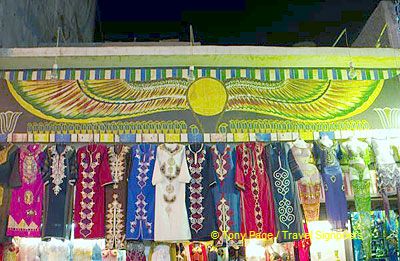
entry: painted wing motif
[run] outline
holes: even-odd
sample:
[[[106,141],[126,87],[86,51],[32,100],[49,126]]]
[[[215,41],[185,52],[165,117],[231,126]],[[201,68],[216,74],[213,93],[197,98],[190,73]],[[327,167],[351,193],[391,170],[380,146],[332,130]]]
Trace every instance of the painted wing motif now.
[[[224,82],[228,93],[228,103],[226,107],[226,111],[245,111],[265,114],[287,119],[299,121],[333,121],[348,118],[364,111],[373,103],[381,91],[383,86],[384,81],[364,80],[360,81],[352,80],[297,80],[289,79],[279,82],[264,82],[246,79],[232,79]]]
[[[143,82],[129,82],[119,80],[83,80],[31,81],[7,82],[10,92],[24,108],[37,116],[51,121],[85,123],[117,120],[161,112],[179,110],[190,110],[186,94],[191,82],[186,79],[171,79]],[[309,80],[291,79],[275,82],[265,82],[252,79],[236,78],[223,81],[228,95],[225,111],[242,111],[258,113],[298,121],[333,121],[348,118],[364,111],[372,104],[382,90],[384,81],[365,80],[361,81],[343,80]]]
[[[9,90],[17,100],[23,107],[37,116],[52,121],[85,123],[105,121],[124,119],[157,112],[190,109],[186,100],[186,91],[189,85],[188,81],[184,79],[174,79],[172,80],[162,80],[154,82],[139,82],[129,83],[123,80],[92,80],[88,81],[74,80],[40,81],[32,81],[8,82]]]

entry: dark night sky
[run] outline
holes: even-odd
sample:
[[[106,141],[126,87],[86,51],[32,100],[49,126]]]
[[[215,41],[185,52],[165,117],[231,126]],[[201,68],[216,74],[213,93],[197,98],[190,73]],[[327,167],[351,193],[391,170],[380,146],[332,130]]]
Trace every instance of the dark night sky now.
[[[189,23],[193,25],[196,40],[204,44],[233,44],[266,45],[289,46],[302,41],[313,41],[319,46],[331,46],[343,28],[347,27],[350,44],[355,38],[370,15],[378,4],[379,0],[327,0],[323,1],[307,0],[288,1],[282,0],[275,1],[265,0],[185,0],[99,0],[98,4],[96,28],[96,41],[131,41],[135,38],[139,41],[156,41],[163,39],[178,38],[183,41],[188,40]],[[345,40],[339,42],[339,46],[345,46]]]

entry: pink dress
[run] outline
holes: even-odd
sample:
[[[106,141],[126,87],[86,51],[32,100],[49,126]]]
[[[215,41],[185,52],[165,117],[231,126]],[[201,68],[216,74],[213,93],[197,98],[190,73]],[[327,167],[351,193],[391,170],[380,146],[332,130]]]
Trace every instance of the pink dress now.
[[[41,235],[40,231],[42,216],[43,186],[42,173],[42,168],[44,161],[44,148],[38,144],[33,144],[20,147],[19,172],[22,182],[22,186],[18,188],[13,189],[11,198],[8,223],[7,232],[7,236],[34,237],[40,237]]]
[[[241,232],[251,236],[257,233],[272,233],[274,236],[276,231],[275,224],[275,217],[273,197],[269,178],[267,174],[266,163],[266,158],[263,144],[261,143],[249,142],[238,145],[236,149],[236,173],[235,180],[236,186],[241,190]]]
[[[105,193],[104,186],[113,182],[109,165],[108,151],[106,146],[99,144],[92,144],[81,148],[77,151],[78,173],[78,180],[76,184],[76,192],[74,218],[75,228],[74,234],[75,238],[104,238],[105,234],[105,227],[104,223],[105,215]]]

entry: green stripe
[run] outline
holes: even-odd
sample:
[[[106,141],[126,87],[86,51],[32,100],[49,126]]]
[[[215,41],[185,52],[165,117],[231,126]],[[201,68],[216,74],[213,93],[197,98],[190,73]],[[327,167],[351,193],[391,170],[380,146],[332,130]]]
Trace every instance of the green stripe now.
[[[371,70],[368,70],[367,68],[366,73],[366,78],[367,80],[371,80]]]
[[[146,68],[145,71],[145,77],[146,81],[150,80],[151,78],[151,69],[150,68]]]
[[[280,69],[279,71],[280,79],[283,80],[285,79],[285,73],[283,69]]]
[[[383,71],[380,69],[378,69],[378,73],[379,79],[383,79]]]
[[[221,72],[221,80],[226,80],[226,70],[222,69]]]
[[[236,68],[235,71],[236,78],[242,77],[241,76],[241,74],[240,69]]]
[[[270,69],[266,69],[265,72],[265,76],[267,81],[268,81],[272,80],[270,78]]]
[[[256,69],[252,68],[250,70],[250,77],[251,79],[255,79],[256,78],[255,74],[255,70]]]

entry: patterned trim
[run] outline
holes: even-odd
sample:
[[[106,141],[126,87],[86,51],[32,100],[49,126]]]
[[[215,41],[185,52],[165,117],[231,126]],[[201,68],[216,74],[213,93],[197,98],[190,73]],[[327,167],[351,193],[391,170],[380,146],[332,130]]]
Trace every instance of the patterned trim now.
[[[203,228],[203,224],[204,219],[203,212],[204,208],[202,204],[204,198],[202,194],[203,189],[202,182],[203,178],[202,173],[203,167],[202,165],[205,160],[206,152],[204,145],[200,145],[202,146],[199,151],[192,151],[189,145],[186,151],[186,158],[188,163],[191,180],[189,186],[190,193],[189,197],[190,201],[190,208],[189,206],[190,214],[190,227],[197,233]]]
[[[254,144],[255,150],[255,159],[252,149],[247,147],[250,144],[246,143],[243,147],[243,156],[242,156],[244,167],[243,165],[244,170],[244,174],[246,177],[251,166],[250,182],[251,180],[251,189],[255,203],[254,211],[254,215],[257,228],[258,232],[262,232],[263,224],[263,215],[261,206],[259,200],[259,195],[260,191],[256,167],[258,167],[259,172],[263,174],[264,170],[263,164],[261,156],[262,156],[262,145],[258,143]]]
[[[122,205],[119,201],[118,194],[113,194],[113,201],[107,205],[106,222],[105,228],[106,232],[105,239],[106,237],[106,249],[120,249],[125,247],[125,233],[124,214],[124,210],[122,209]]]
[[[279,168],[273,172],[273,176],[275,180],[274,185],[277,191],[283,198],[277,202],[278,204],[279,222],[284,225],[289,229],[291,224],[295,221],[294,209],[292,205],[291,206],[291,201],[286,198],[286,196],[289,192],[290,179],[289,178],[289,172],[282,168],[281,160],[280,158],[281,156],[279,152],[278,154]]]
[[[66,153],[73,149],[69,146],[66,146],[63,151],[59,154],[58,153],[56,147],[56,145],[54,145],[50,147],[50,151],[52,159],[51,170],[52,171],[50,176],[52,180],[51,182],[54,184],[53,191],[56,196],[58,195],[61,190],[61,189],[60,185],[63,183],[63,179],[66,177],[65,172],[66,167],[65,162],[65,157]]]
[[[144,152],[140,150],[140,145],[138,145],[135,152],[135,156],[138,160],[138,174],[136,177],[137,179],[137,183],[142,191],[146,186],[149,178],[148,174],[151,163],[155,158],[154,149],[151,144],[148,152],[144,151]],[[146,201],[146,197],[141,191],[136,197],[135,206],[136,204],[135,219],[130,222],[131,229],[130,230],[132,234],[139,223],[143,222],[146,229],[149,234],[153,233],[152,227],[152,223],[149,222],[146,208],[148,204]]]
[[[276,68],[222,67],[218,68],[208,67],[196,67],[193,73],[196,78],[201,77],[213,77],[220,80],[245,77],[251,79],[274,81],[289,79],[349,80],[348,68]],[[78,79],[83,80],[110,79],[124,79],[128,81],[143,81],[158,80],[170,78],[189,78],[189,68],[185,67],[177,67],[171,68],[162,67],[158,68],[103,68],[81,69],[60,69],[58,72],[59,79],[66,80]],[[51,69],[27,69],[25,70],[0,70],[0,78],[6,79],[11,81],[18,80],[47,80],[51,79]],[[390,68],[383,69],[355,68],[356,80],[377,80],[393,78],[400,73],[400,69]]]
[[[95,182],[93,178],[96,173],[95,169],[100,163],[100,152],[95,152],[91,153],[88,149],[86,154],[84,151],[81,155],[81,165],[83,169],[82,174],[83,178],[81,182],[83,188],[81,192],[82,198],[80,204],[82,208],[80,214],[81,219],[79,223],[80,231],[81,235],[86,238],[91,234],[94,224],[92,220],[94,213],[92,209],[95,203],[93,200],[93,197],[95,193],[93,189]],[[89,156],[89,160],[87,162],[87,153]],[[90,179],[89,183],[84,181]],[[93,158],[93,153],[95,153],[95,157]]]
[[[217,174],[217,176],[222,184],[230,168],[229,159],[230,156],[229,153],[231,151],[231,147],[227,144],[222,154],[218,151],[217,145],[213,145],[211,148],[212,156],[214,164],[214,168]]]
[[[125,168],[126,155],[129,151],[129,147],[127,146],[122,146],[121,151],[118,153],[115,152],[115,148],[116,147],[112,146],[108,149],[109,161],[110,165],[111,175],[113,179],[113,189],[118,189],[119,183],[123,180],[126,169]]]

